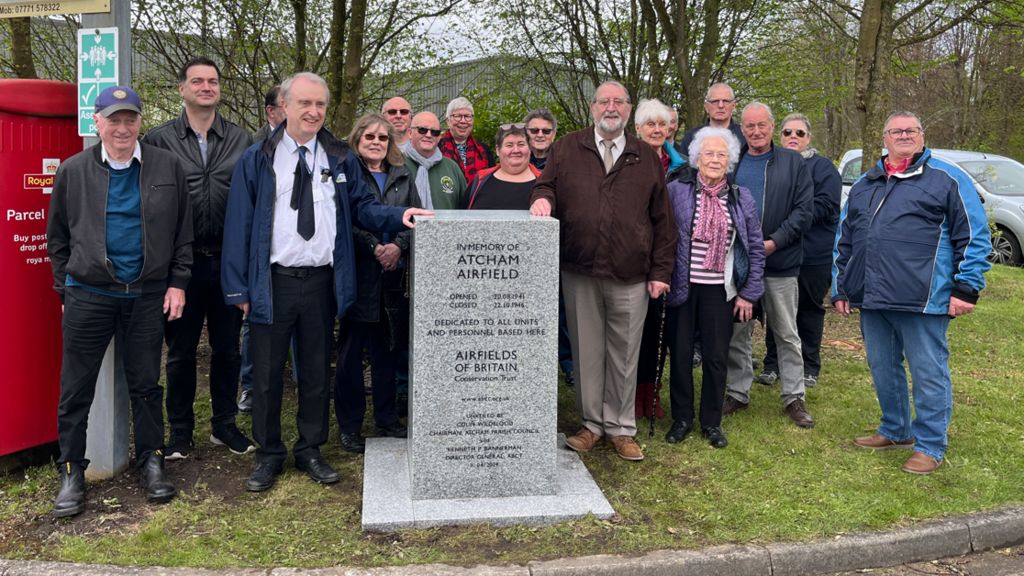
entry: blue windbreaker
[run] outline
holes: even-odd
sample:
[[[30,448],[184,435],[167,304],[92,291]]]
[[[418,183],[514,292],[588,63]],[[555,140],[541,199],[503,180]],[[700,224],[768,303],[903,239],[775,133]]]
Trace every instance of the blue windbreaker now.
[[[904,172],[888,177],[882,160],[854,184],[841,214],[833,252],[832,301],[847,300],[854,308],[920,312],[930,314],[947,314],[950,296],[974,303],[985,284],[984,273],[992,267],[986,259],[991,250],[991,238],[982,202],[971,180],[960,168],[932,156],[926,147]]]

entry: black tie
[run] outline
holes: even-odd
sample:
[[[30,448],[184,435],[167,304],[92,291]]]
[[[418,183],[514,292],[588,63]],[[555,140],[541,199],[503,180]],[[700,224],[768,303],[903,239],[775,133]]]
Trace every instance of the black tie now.
[[[297,232],[307,242],[315,233],[315,224],[313,208],[312,183],[311,173],[305,158],[307,149],[304,145],[297,148],[298,154],[298,161],[296,167],[290,206],[294,210],[298,210],[297,221]]]

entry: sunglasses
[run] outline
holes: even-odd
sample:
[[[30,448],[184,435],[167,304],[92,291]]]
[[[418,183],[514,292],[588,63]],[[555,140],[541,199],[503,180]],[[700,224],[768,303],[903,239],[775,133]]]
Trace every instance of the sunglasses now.
[[[782,135],[785,137],[789,137],[795,133],[797,137],[802,138],[806,136],[807,132],[801,129],[787,129],[782,129]]]
[[[398,115],[405,116],[410,114],[411,110],[403,108],[401,109],[389,109],[384,112],[388,115]]]
[[[433,136],[437,137],[441,135],[441,129],[432,129],[424,127],[413,127],[413,129],[417,131],[420,135],[425,135],[429,133]]]
[[[370,142],[377,140],[383,143],[389,142],[389,136],[386,134],[382,134],[378,135],[370,132],[363,133],[363,139]]]
[[[510,123],[508,124],[503,124],[498,127],[502,132],[515,129],[524,130],[526,125],[522,123]]]
[[[553,128],[529,128],[528,131],[531,134],[535,135],[539,133],[542,133],[546,135],[550,135],[554,130]]]

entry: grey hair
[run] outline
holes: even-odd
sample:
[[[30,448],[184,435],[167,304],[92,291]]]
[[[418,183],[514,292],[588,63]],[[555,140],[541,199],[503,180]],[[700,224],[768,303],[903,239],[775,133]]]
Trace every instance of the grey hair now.
[[[717,88],[721,88],[728,89],[730,94],[730,99],[735,100],[735,95],[734,91],[730,85],[724,82],[718,82],[711,85],[708,89],[705,96],[705,100],[709,99],[711,92]]]
[[[299,72],[287,78],[281,83],[280,92],[281,98],[283,102],[288,102],[292,86],[295,81],[301,79],[318,84],[323,87],[327,95],[327,101],[329,104],[330,92],[327,83],[321,76],[311,72]]]
[[[445,115],[446,119],[450,118],[458,109],[469,109],[471,114],[475,112],[472,104],[466,97],[459,96],[450,101],[447,106]]]
[[[534,119],[541,119],[551,123],[553,129],[557,130],[557,119],[551,111],[545,108],[538,108],[530,111],[524,118],[522,122],[523,124],[527,124]]]
[[[622,83],[615,80],[606,80],[597,86],[595,89],[591,99],[591,105],[597,102],[597,93],[603,86],[615,86],[621,89],[625,94],[625,99],[627,103],[631,103],[631,98],[628,90]]]
[[[775,123],[774,115],[768,105],[758,101],[753,101],[744,107],[741,113],[741,117],[751,110],[758,109],[762,109],[766,111],[769,117],[769,119],[774,125]]]
[[[810,121],[804,114],[800,113],[791,113],[784,118],[780,126],[784,126],[791,121],[797,121],[802,122],[805,126],[809,135],[812,131]]]
[[[634,121],[637,128],[651,120],[659,119],[663,120],[668,124],[671,120],[671,109],[667,106],[657,99],[641,99],[638,104],[634,113]]]
[[[913,118],[917,123],[919,128],[924,132],[923,124],[920,118],[916,113],[909,111],[893,111],[886,119],[883,125],[883,134],[885,129],[894,118]]]
[[[700,154],[706,140],[710,138],[720,138],[727,144],[729,159],[727,172],[732,172],[739,160],[740,152],[740,143],[731,130],[725,128],[713,127],[707,126],[699,130],[695,135],[688,149],[689,159],[691,165],[696,165],[696,160]]]

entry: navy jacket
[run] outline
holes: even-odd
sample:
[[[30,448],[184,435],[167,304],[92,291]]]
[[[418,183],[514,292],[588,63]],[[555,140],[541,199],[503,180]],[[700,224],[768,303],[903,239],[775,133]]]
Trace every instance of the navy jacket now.
[[[727,204],[734,228],[726,258],[726,274],[731,280],[732,291],[727,284],[727,298],[732,299],[736,294],[750,302],[757,302],[763,294],[763,279],[765,260],[763,241],[756,204],[749,191],[733,183],[730,177],[727,189]],[[671,174],[667,188],[675,220],[680,229],[676,249],[676,259],[667,304],[675,307],[688,301],[691,244],[698,187],[696,171],[689,167],[685,167]]]
[[[991,240],[984,208],[970,178],[956,166],[935,158],[926,147],[904,172],[888,177],[882,160],[854,184],[842,212],[834,250],[832,301],[848,300],[851,306],[864,309],[920,312],[930,314],[947,314],[950,296],[974,303],[985,285],[984,274],[991,266],[986,259],[991,250]]]
[[[842,184],[840,175],[834,164],[827,158],[816,153],[805,159],[813,184],[813,216],[811,226],[804,234],[802,243],[803,249],[803,265],[824,265],[831,264],[833,247],[839,215]]]
[[[803,260],[802,237],[811,224],[813,213],[813,186],[809,171],[801,155],[793,151],[772,144],[773,156],[768,160],[765,170],[765,187],[761,225],[765,240],[774,240],[777,250],[766,259],[765,277],[788,277],[797,276]],[[745,145],[740,158],[741,164],[748,153]],[[738,165],[733,173],[738,173]]]
[[[276,182],[273,166],[275,149],[283,136],[283,122],[268,139],[250,146],[236,165],[232,178],[225,223],[221,273],[225,302],[230,305],[250,303],[250,321],[259,324],[271,324],[273,319],[270,257]],[[363,229],[396,233],[403,230],[402,217],[406,208],[385,206],[368,190],[357,158],[343,141],[339,140],[322,128],[316,139],[326,152],[332,179],[335,183],[335,196],[337,231],[333,257],[333,265],[338,318],[342,317],[356,299],[356,273],[353,240],[353,217]]]

